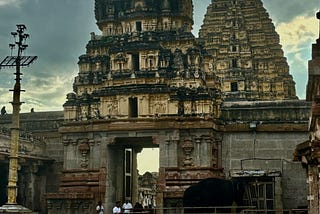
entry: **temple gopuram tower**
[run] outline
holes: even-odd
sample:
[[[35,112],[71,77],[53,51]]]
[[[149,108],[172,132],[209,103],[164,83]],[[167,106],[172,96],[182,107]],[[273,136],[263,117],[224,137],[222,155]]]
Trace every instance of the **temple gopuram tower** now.
[[[134,203],[138,201],[137,176],[137,154],[144,148],[159,148],[159,176],[156,202],[159,207],[181,206],[183,193],[186,188],[202,179],[210,177],[224,177],[220,159],[221,137],[216,131],[220,110],[221,99],[220,84],[210,65],[214,62],[213,57],[198,45],[191,31],[193,23],[193,5],[191,0],[95,0],[95,16],[102,35],[91,34],[91,38],[86,47],[86,53],[79,57],[79,72],[74,81],[74,92],[68,94],[64,109],[65,125],[59,129],[64,147],[64,163],[59,192],[46,195],[50,214],[73,208],[79,213],[92,209],[92,205],[100,199],[109,211],[113,208],[115,201],[129,199]]]
[[[276,32],[273,23],[263,5],[261,0],[214,0],[207,9],[203,24],[199,33],[199,38],[201,38],[208,53],[214,57],[213,69],[218,77],[221,78],[222,89],[225,101],[244,100],[250,101],[267,100],[284,100],[297,99],[295,89],[295,83],[289,73],[289,67],[283,52],[279,43],[279,36]]]

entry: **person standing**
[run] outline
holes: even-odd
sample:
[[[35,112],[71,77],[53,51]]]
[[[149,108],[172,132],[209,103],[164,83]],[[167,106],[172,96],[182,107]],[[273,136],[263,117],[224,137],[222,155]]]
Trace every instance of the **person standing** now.
[[[117,201],[115,207],[113,209],[113,214],[118,214],[122,213],[121,210],[121,202],[119,201]]]
[[[96,208],[97,214],[103,214],[104,212],[104,208],[101,201],[99,201]]]
[[[122,207],[124,211],[124,213],[130,213],[133,207],[130,201],[131,200],[126,199],[126,200]]]
[[[2,116],[6,114],[7,113],[4,105],[1,110],[1,114]]]

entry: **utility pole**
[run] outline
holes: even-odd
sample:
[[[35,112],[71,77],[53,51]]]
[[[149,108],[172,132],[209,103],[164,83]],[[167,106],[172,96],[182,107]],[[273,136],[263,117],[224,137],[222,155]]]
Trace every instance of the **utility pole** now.
[[[20,121],[20,117],[19,115],[21,103],[20,100],[20,92],[25,90],[21,90],[21,86],[20,82],[22,73],[21,74],[20,68],[29,65],[37,59],[37,56],[23,56],[23,51],[29,46],[26,44],[26,40],[30,35],[25,33],[27,27],[23,24],[18,24],[16,32],[11,32],[11,34],[15,39],[15,43],[9,45],[12,52],[15,47],[18,48],[16,56],[7,56],[0,64],[0,68],[5,67],[16,67],[15,78],[15,83],[13,91],[13,100],[12,104],[13,110],[12,116],[11,139],[10,151],[9,162],[9,167],[8,188],[7,193],[8,197],[7,199],[7,203],[0,208],[0,212],[21,213],[27,213],[32,211],[16,203],[18,188],[17,189],[18,174],[18,161],[19,141]]]

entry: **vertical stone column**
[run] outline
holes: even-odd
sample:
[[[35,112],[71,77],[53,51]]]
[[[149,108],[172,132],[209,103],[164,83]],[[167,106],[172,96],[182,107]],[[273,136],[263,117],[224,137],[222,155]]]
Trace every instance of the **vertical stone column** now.
[[[111,197],[116,194],[115,193],[115,189],[113,186],[112,179],[115,173],[115,170],[111,160],[112,152],[109,150],[111,150],[108,145],[111,145],[115,143],[115,138],[113,137],[107,137],[104,139],[106,146],[107,144],[106,149],[101,149],[103,148],[99,147],[100,155],[101,155],[100,159],[100,163],[99,167],[102,166],[106,166],[106,173],[107,177],[105,187],[106,185],[105,194],[104,202],[105,204],[105,210],[111,210],[115,203],[114,199]]]
[[[71,204],[71,209],[70,209],[72,213],[78,213],[79,212],[84,213],[83,210],[80,210],[80,203],[77,201],[72,201]]]
[[[66,198],[67,202],[66,200],[64,204],[65,204],[65,209],[64,213],[67,214],[71,214],[72,213],[71,210],[71,201],[67,199]]]
[[[212,164],[214,160],[213,152],[212,147],[213,140],[211,136],[208,136],[204,138],[204,143],[205,141],[204,148],[205,153],[202,157],[207,159],[203,160],[203,164],[204,162],[206,166],[211,167],[214,165]]]
[[[78,160],[78,152],[79,154],[77,147],[78,143],[77,140],[70,140],[70,142],[72,146],[72,150],[70,152],[68,151],[67,155],[68,159],[67,157],[67,162],[71,164],[69,166],[68,169],[71,168],[71,169],[76,168]]]
[[[143,95],[145,96],[139,97],[139,107],[138,105],[139,114],[137,115],[145,117],[149,115],[150,115],[149,102],[150,102],[149,100],[149,96],[147,95]]]
[[[49,200],[47,200],[47,213],[50,214],[54,214],[53,205],[53,203]]]
[[[170,144],[169,151],[169,167],[177,167],[178,165],[178,147],[179,139],[172,139]]]
[[[319,200],[319,170],[317,166],[312,165],[308,165],[308,174],[309,192],[308,198],[309,204],[309,212],[307,213],[314,214],[318,214],[319,212],[320,207]]]
[[[137,169],[137,154],[141,152],[142,151],[142,147],[135,147],[132,154],[132,187],[132,195],[131,202],[137,202],[138,200],[138,173],[136,169]]]
[[[275,177],[274,188],[275,194],[274,198],[275,197],[274,203],[274,207],[276,210],[280,210],[283,209],[282,196],[282,188],[281,179],[283,178],[279,177]]]
[[[216,161],[216,165],[212,165],[219,168],[222,166],[222,145],[223,135],[220,133],[215,133],[214,144],[215,153],[216,157],[212,157],[217,159],[214,160]]]
[[[63,147],[64,145],[63,153],[64,151],[63,162],[64,165],[63,168],[66,169],[68,168],[67,162],[68,164],[67,159],[67,149],[69,144],[69,140],[63,140]]]
[[[90,212],[90,204],[87,202],[85,202],[85,204],[84,202],[82,206],[84,214],[89,214],[93,212]]]
[[[165,186],[166,188],[165,177],[165,169],[164,167],[160,167],[159,170],[159,174],[157,186],[158,186],[158,190],[156,194],[156,204],[159,205],[161,204],[162,206],[164,203],[164,199],[163,201]],[[157,213],[159,214],[163,214],[163,207],[156,207],[158,208]]]
[[[96,155],[94,151],[94,144],[95,144],[94,140],[90,140],[88,141],[89,145],[89,168],[93,169],[96,168],[96,165],[94,164],[95,160],[95,155]]]
[[[166,140],[163,140],[164,143],[159,143],[159,150],[160,158],[159,167],[177,167],[178,165],[178,144],[179,140],[175,138],[172,137]]]
[[[195,144],[196,155],[195,160],[196,158],[195,162],[195,165],[200,166],[202,166],[203,162],[202,163],[202,158],[201,143],[202,138],[197,136],[194,138]]]
[[[164,144],[160,144],[160,164],[159,162],[160,167],[167,167],[171,164],[169,162],[170,150],[170,144],[171,140],[166,140]]]
[[[55,206],[56,205],[54,210],[53,210],[52,214],[61,213],[65,213],[61,210],[63,210],[62,203],[62,201],[58,200],[60,201],[54,201]]]

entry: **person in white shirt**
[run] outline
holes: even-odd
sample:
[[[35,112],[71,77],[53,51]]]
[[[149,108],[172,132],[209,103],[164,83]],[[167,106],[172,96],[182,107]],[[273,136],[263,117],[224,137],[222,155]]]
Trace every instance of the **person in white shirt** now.
[[[96,208],[97,214],[103,214],[104,212],[104,208],[101,201],[99,201]]]
[[[131,203],[130,204],[130,200],[127,199],[123,205],[122,207],[124,211],[124,213],[130,213],[133,207]]]
[[[118,201],[117,200],[116,205],[113,209],[113,214],[118,214],[123,213],[121,211],[121,207],[120,203],[122,202]]]

